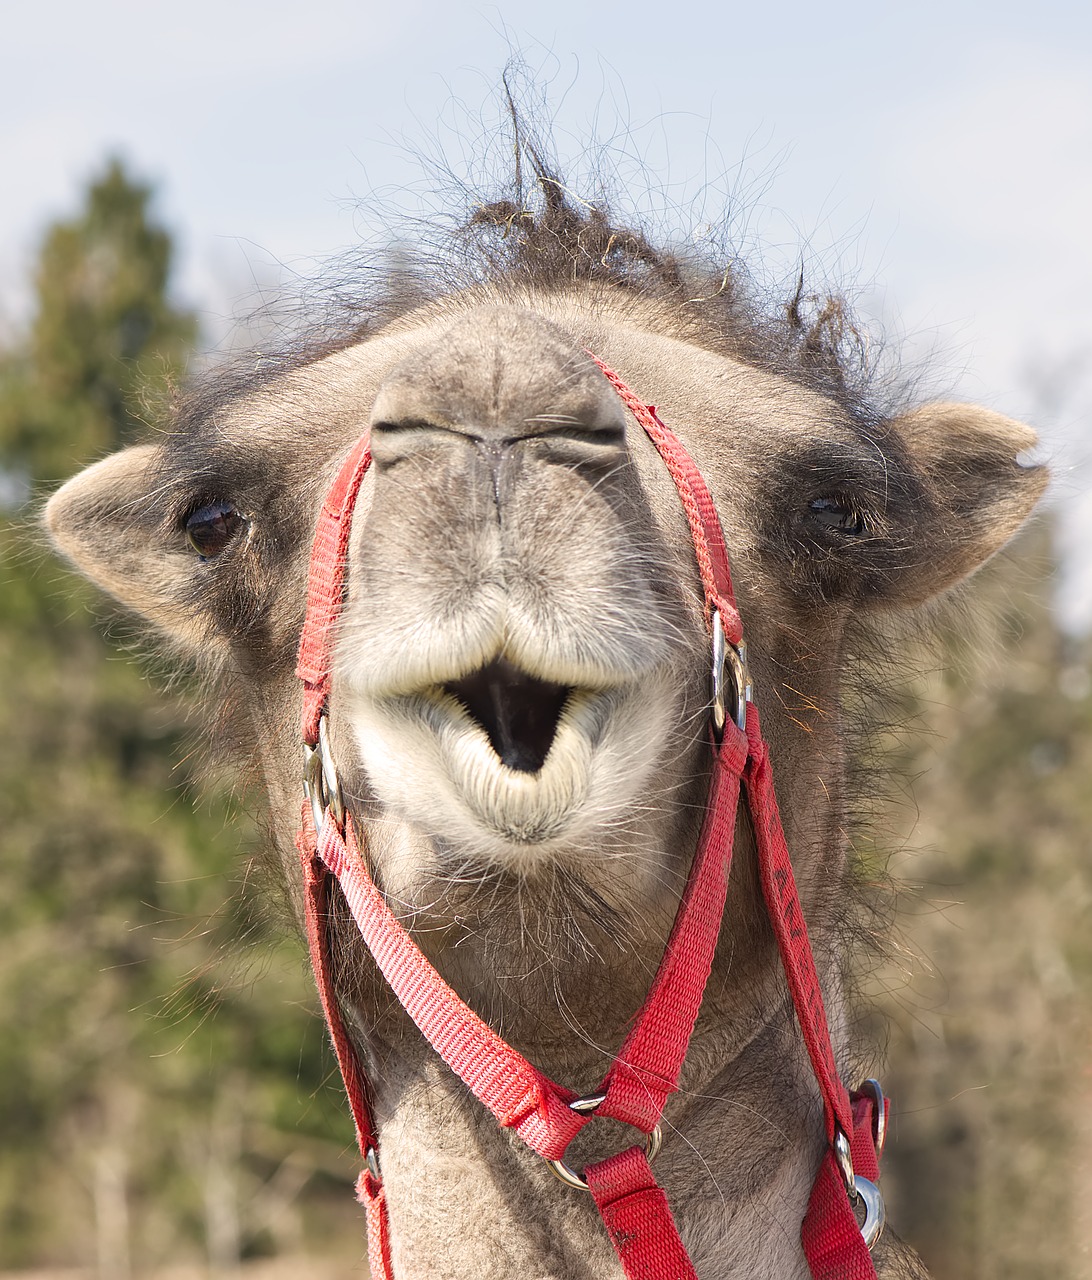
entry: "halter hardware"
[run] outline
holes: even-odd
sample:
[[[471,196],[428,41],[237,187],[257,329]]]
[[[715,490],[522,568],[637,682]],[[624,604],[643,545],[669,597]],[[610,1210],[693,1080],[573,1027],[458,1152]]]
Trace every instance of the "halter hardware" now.
[[[835,1162],[851,1202],[856,1209],[863,1208],[864,1216],[858,1227],[870,1253],[882,1234],[886,1223],[886,1208],[882,1193],[873,1181],[854,1172],[850,1141],[840,1127],[836,1127],[832,1148]],[[865,1081],[858,1093],[870,1097],[873,1102],[871,1125],[877,1158],[881,1155],[886,1134],[886,1110],[883,1092],[879,1082],[871,1078]]]
[[[885,1146],[887,1134],[887,1105],[885,1096],[880,1082],[874,1078],[867,1078],[858,1089],[857,1094],[871,1098],[873,1104],[872,1113],[872,1122],[873,1140],[877,1157],[881,1156]]]
[[[742,639],[737,646],[727,640],[720,611],[714,608],[711,612],[712,646],[712,724],[716,741],[721,741],[730,710],[732,719],[741,732],[746,732],[746,708],[752,697],[752,689],[747,658],[747,645]]]
[[[552,1173],[561,1181],[572,1188],[585,1191],[590,1190],[587,1180],[561,1159],[548,1159],[546,1162]],[[606,1098],[605,1092],[575,1099],[568,1104],[570,1109],[579,1114],[594,1114]],[[645,1156],[650,1163],[660,1151],[662,1144],[662,1127],[658,1124],[645,1136]]]
[[[329,743],[326,715],[319,717],[317,741],[314,745],[304,744],[304,773],[303,778],[305,795],[310,802],[316,835],[321,829],[323,820],[327,811],[331,811],[339,829],[344,826],[345,812],[342,792]]]

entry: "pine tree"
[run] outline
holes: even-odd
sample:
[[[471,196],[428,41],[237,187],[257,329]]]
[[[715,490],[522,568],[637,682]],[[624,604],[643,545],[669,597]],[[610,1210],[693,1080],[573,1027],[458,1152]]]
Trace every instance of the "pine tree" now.
[[[80,466],[134,438],[184,369],[198,333],[195,316],[171,305],[167,293],[172,248],[169,234],[149,220],[150,188],[130,181],[119,161],[113,159],[88,191],[86,208],[78,218],[55,224],[44,238],[35,275],[37,306],[30,336],[20,358],[8,359],[0,413],[0,439],[7,467],[20,466],[37,481],[52,485]]]
[[[222,796],[199,798],[177,690],[166,700],[92,623],[93,594],[46,556],[33,530],[34,503],[0,513],[3,586],[0,596],[0,810],[0,1066],[0,1267],[97,1261],[101,1274],[123,1277],[133,1269],[202,1249],[213,1263],[232,1264],[248,1249],[273,1247],[292,1230],[291,1198],[314,1168],[340,1169],[323,1135],[342,1131],[331,1104],[309,1106],[310,1141],[291,1136],[306,1089],[317,1089],[328,1067],[317,1027],[284,999],[310,1005],[309,986],[293,947],[273,980],[243,988],[239,975],[240,935],[256,931],[235,889],[248,825]],[[171,237],[150,218],[151,193],[113,160],[90,187],[82,213],[49,229],[36,272],[37,310],[23,344],[0,358],[0,469],[9,498],[45,491],[74,470],[156,426],[192,350],[197,322],[169,298]],[[287,1159],[293,1176],[272,1177]]]

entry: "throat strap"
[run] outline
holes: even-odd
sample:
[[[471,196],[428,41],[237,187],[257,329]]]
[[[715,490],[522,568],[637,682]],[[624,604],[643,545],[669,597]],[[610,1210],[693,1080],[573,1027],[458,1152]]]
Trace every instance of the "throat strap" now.
[[[296,670],[303,684],[303,739],[324,768],[312,771],[310,801],[304,804],[299,837],[309,944],[319,993],[351,1107],[365,1168],[357,1188],[367,1213],[372,1280],[393,1280],[391,1235],[366,1078],[340,1012],[332,971],[329,931],[329,885],[335,880],[363,938],[391,989],[436,1051],[505,1128],[510,1128],[534,1151],[571,1176],[562,1162],[569,1141],[597,1114],[626,1122],[646,1136],[645,1142],[588,1167],[572,1181],[590,1190],[629,1280],[697,1280],[668,1204],[649,1164],[666,1100],[675,1093],[713,960],[724,910],[741,784],[754,828],[762,888],[800,1025],[823,1101],[828,1142],[800,1237],[814,1280],[874,1280],[875,1272],[849,1197],[855,1174],[876,1177],[875,1133],[880,1132],[874,1095],[850,1098],[837,1071],[818,979],[775,797],[769,755],[755,707],[747,700],[744,717],[713,734],[710,790],[703,830],[661,963],[632,1027],[594,1096],[583,1098],[552,1080],[508,1045],[447,985],[391,911],[368,870],[363,833],[349,814],[341,815],[333,762],[327,759],[321,724],[329,699],[333,633],[342,608],[352,514],[370,458],[366,434],[346,458],[320,512],[309,573],[307,613]],[[718,620],[730,645],[742,648],[742,632],[721,524],[704,478],[681,442],[612,370],[591,355],[661,454],[676,486],[690,527],[711,629]]]

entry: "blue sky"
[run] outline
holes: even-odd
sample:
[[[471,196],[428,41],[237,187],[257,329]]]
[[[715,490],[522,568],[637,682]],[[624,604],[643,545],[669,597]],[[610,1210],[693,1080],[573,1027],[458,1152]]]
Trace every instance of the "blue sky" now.
[[[178,294],[205,311],[210,333],[259,285],[273,286],[376,231],[376,209],[414,209],[430,184],[418,155],[442,156],[456,174],[481,163],[482,133],[496,120],[499,73],[513,49],[521,50],[556,112],[557,151],[577,169],[593,133],[630,181],[635,207],[674,237],[701,236],[730,203],[734,233],[761,274],[783,278],[802,257],[812,271],[854,288],[864,311],[930,361],[929,387],[1031,419],[1045,430],[1073,548],[1092,538],[1092,510],[1081,499],[1089,473],[1092,382],[1092,5],[1044,3],[803,4],[554,2],[548,10],[412,0],[381,6],[369,0],[312,0],[306,7],[277,0],[193,0],[185,7],[134,0],[44,0],[7,10],[0,56],[0,148],[6,189],[0,204],[0,323],[17,324],[28,308],[26,274],[43,223],[70,210],[107,151],[119,152],[158,188],[158,213],[179,238]],[[1092,576],[1068,590],[1065,609],[1092,617]]]

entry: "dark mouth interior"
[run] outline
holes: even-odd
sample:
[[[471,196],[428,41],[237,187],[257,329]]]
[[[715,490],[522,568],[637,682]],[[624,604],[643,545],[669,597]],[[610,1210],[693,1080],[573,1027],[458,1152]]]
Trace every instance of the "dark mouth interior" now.
[[[541,770],[553,742],[561,713],[571,687],[540,680],[522,671],[502,656],[475,672],[444,686],[483,727],[497,756],[510,769],[532,773]]]

